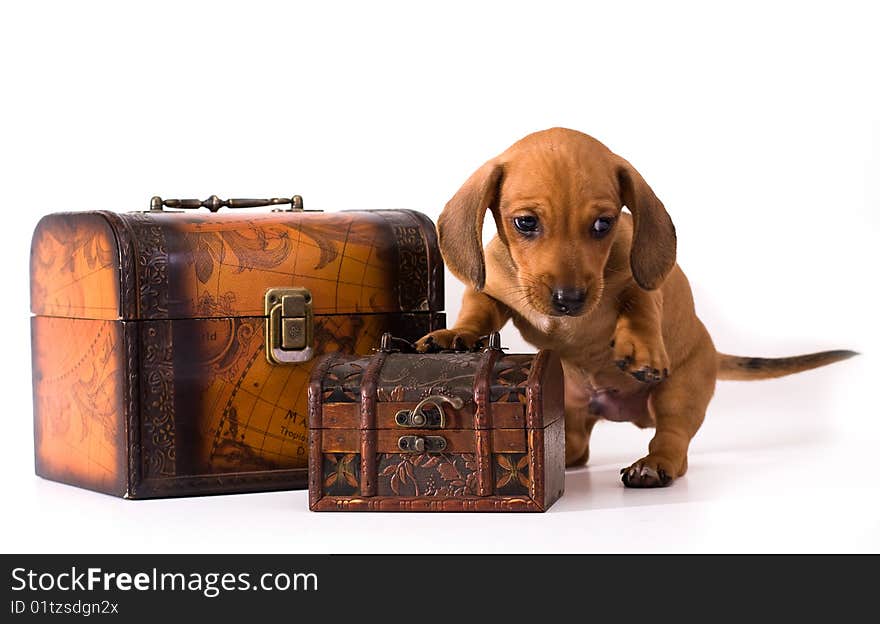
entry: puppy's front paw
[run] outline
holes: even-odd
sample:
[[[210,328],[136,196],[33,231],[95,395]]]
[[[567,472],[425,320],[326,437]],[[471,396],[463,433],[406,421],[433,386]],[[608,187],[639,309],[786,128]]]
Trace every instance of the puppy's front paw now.
[[[649,488],[664,487],[671,484],[677,472],[671,462],[663,458],[649,455],[633,463],[630,467],[621,469],[622,481],[625,486],[633,488]]]
[[[645,383],[658,383],[667,377],[669,373],[669,359],[660,336],[653,340],[646,339],[629,329],[619,329],[616,334],[612,343],[614,361],[620,369],[630,374],[639,381]]]
[[[438,330],[427,335],[416,342],[416,350],[421,353],[450,349],[462,350],[475,348],[480,342],[480,336],[469,332],[453,329],[446,329],[444,330]]]

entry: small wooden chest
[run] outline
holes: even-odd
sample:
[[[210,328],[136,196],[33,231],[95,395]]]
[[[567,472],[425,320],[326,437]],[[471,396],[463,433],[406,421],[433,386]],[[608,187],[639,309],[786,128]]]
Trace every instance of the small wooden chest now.
[[[383,337],[383,348],[370,358],[331,354],[315,364],[309,389],[310,431],[310,508],[319,511],[545,511],[562,495],[564,486],[564,434],[562,369],[557,357],[549,352],[508,355],[496,347],[483,351],[424,354],[391,352],[389,337]],[[497,334],[489,343],[498,344]]]
[[[307,388],[314,356],[327,352],[368,353],[386,330],[413,340],[443,325],[443,267],[432,222],[422,214],[407,210],[350,211],[329,213],[305,211],[297,197],[277,200],[153,200],[150,211],[127,213],[103,212],[58,213],[44,217],[35,230],[31,254],[31,295],[36,473],[44,477],[128,498],[306,488],[308,463]],[[258,211],[216,211],[221,207],[237,208],[270,206]],[[178,209],[200,207],[212,211],[182,212]]]

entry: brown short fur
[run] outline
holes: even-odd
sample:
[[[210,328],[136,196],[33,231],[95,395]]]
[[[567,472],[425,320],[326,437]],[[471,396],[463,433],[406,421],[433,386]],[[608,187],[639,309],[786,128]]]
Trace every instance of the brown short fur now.
[[[676,231],[662,203],[633,166],[587,134],[556,127],[527,136],[477,170],[447,204],[438,221],[440,247],[450,271],[468,285],[455,327],[431,333],[418,343],[423,350],[432,343],[447,347],[457,340],[469,345],[512,320],[525,339],[539,348],[556,350],[562,358],[565,378],[566,464],[572,466],[588,462],[590,431],[600,417],[657,428],[646,455],[622,471],[624,484],[633,487],[665,486],[686,472],[688,444],[701,425],[717,379],[761,379],[799,372],[850,357],[853,351],[834,351],[781,359],[743,358],[717,353],[708,332],[696,315],[689,283],[676,262]],[[553,306],[554,293],[579,292],[581,309],[572,314]],[[485,210],[492,211],[499,232],[484,251],[480,240]],[[514,225],[515,217],[537,218],[539,232],[523,235]],[[612,220],[612,227],[604,237],[591,232],[599,217]],[[632,215],[620,212],[625,205]]]

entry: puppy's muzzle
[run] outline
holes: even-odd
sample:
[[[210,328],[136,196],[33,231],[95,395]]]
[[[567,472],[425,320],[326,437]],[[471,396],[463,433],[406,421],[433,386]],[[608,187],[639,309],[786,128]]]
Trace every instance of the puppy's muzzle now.
[[[584,308],[587,296],[586,290],[581,288],[561,288],[553,291],[551,297],[551,305],[553,310],[560,315],[576,316],[582,312]]]

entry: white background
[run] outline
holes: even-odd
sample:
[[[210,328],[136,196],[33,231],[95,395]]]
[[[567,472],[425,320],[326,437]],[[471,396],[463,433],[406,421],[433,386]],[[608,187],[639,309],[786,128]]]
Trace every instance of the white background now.
[[[633,551],[878,551],[880,523],[877,290],[880,148],[877,17],[870,3],[692,3],[435,3],[307,3],[157,3],[5,2],[0,10],[0,177],[2,181],[3,419],[0,456],[4,505],[0,551],[534,552]],[[666,490],[629,491],[619,483],[618,469],[645,454],[650,433],[625,424],[601,423],[594,432],[592,466],[568,473],[566,496],[545,515],[481,515],[319,514],[307,512],[305,492],[129,502],[44,481],[33,475],[27,277],[30,236],[38,217],[53,210],[144,210],[151,194],[173,197],[304,195],[307,208],[414,208],[435,216],[475,167],[527,133],[557,124],[591,133],[634,164],[662,198],[678,227],[680,263],[692,281],[699,311],[720,349],[750,355],[786,355],[828,348],[858,348],[862,358],[775,382],[721,383],[705,424],[692,445],[689,474]],[[461,286],[448,275],[446,301],[451,321],[458,311]],[[528,348],[509,327],[504,341],[515,350]]]

